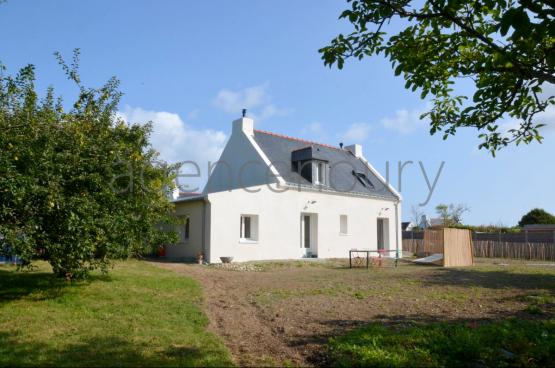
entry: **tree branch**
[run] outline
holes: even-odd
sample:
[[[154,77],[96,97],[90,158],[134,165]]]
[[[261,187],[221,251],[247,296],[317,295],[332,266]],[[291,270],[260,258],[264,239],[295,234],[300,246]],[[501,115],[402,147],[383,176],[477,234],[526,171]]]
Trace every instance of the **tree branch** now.
[[[546,81],[555,84],[555,75],[536,69],[535,66],[524,64],[516,58],[504,47],[497,44],[493,41],[459,18],[447,12],[432,0],[428,0],[436,12],[432,13],[421,13],[413,11],[406,11],[403,7],[397,6],[390,1],[378,1],[383,6],[389,7],[391,10],[402,18],[413,18],[418,20],[422,20],[438,18],[445,18],[458,26],[467,33],[480,41],[485,45],[507,57],[512,62],[515,67],[515,71],[526,79],[531,79],[536,78],[542,82]]]
[[[471,26],[463,22],[458,18],[440,8],[433,0],[428,0],[436,11],[468,33],[484,43],[485,45],[502,54],[512,61],[512,62],[517,68],[521,75],[527,79],[532,79],[533,76],[541,81],[548,81],[555,84],[555,76],[551,74],[539,71],[535,71],[533,67],[522,64],[519,60],[509,53],[507,52],[506,48],[500,46],[479,32]]]

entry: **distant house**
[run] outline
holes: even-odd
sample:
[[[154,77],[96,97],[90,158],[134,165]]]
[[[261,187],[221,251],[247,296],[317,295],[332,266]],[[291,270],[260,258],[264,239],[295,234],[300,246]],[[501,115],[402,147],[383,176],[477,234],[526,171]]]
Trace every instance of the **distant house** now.
[[[421,220],[419,226],[420,228],[425,229],[430,227],[441,226],[444,224],[443,219],[439,218],[429,218],[425,215],[422,215]]]
[[[419,228],[418,224],[413,223],[415,222],[410,221],[408,222],[402,222],[402,231],[412,231]]]
[[[194,257],[200,252],[208,262],[219,262],[221,257],[232,257],[237,261],[280,259],[346,257],[350,249],[382,249],[390,256],[401,250],[401,196],[371,165],[363,156],[361,145],[332,146],[254,129],[252,119],[244,117],[233,122],[232,134],[202,193],[175,197],[176,215],[181,217],[183,225],[179,227],[180,241],[166,248],[167,257]]]

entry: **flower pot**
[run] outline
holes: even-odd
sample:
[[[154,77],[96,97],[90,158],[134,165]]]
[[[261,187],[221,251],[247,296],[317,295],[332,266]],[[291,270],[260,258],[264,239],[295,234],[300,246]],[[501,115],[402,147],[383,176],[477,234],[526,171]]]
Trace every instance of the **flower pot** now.
[[[158,247],[157,256],[160,257],[165,257],[166,255],[166,250],[165,246],[162,245]]]

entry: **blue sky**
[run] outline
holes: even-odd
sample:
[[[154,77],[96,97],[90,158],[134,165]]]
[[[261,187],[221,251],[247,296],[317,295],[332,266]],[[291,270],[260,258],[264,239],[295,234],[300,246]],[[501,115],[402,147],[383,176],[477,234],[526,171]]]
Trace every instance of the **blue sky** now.
[[[514,225],[525,211],[538,206],[555,213],[554,181],[555,133],[555,113],[548,114],[550,125],[545,129],[545,144],[506,149],[495,158],[477,148],[476,131],[462,129],[456,137],[443,141],[440,136],[429,136],[425,122],[418,121],[418,116],[427,107],[417,94],[404,90],[402,78],[394,77],[388,61],[378,58],[348,62],[342,71],[324,67],[317,51],[339,32],[349,30],[348,25],[336,19],[345,5],[342,1],[221,1],[203,2],[181,1],[9,1],[0,5],[0,23],[7,34],[0,46],[0,60],[12,72],[29,63],[36,64],[39,90],[53,84],[58,93],[69,97],[75,94],[75,88],[67,82],[52,53],[59,50],[69,59],[74,48],[81,48],[81,75],[87,85],[98,86],[113,75],[119,77],[124,95],[120,109],[123,117],[133,122],[154,121],[153,144],[167,160],[215,161],[230,133],[231,121],[239,116],[241,108],[248,107],[257,128],[329,143],[361,143],[366,157],[383,174],[389,161],[393,184],[398,188],[397,162],[414,161],[404,169],[402,185],[404,219],[410,219],[410,207],[425,202],[429,192],[418,162],[422,163],[432,183],[442,161],[446,161],[435,190],[423,211],[432,216],[437,203],[464,203],[472,209],[464,217],[466,223]]]

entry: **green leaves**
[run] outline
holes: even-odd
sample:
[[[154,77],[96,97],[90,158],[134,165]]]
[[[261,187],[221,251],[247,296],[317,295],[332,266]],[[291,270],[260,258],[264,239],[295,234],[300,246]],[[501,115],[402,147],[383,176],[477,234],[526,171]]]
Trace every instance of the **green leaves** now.
[[[507,33],[509,29],[513,24],[515,16],[517,9],[512,8],[507,11],[501,18],[499,25],[499,31],[501,35],[501,36],[505,36]]]
[[[342,13],[340,17],[352,23],[354,30],[348,35],[339,35],[327,46],[319,50],[325,65],[343,67],[345,60],[351,57],[359,59],[383,53],[391,62],[396,76],[402,76],[406,80],[405,88],[419,92],[422,99],[431,97],[432,107],[429,113],[432,135],[442,130],[444,139],[455,133],[460,126],[477,128],[482,143],[478,146],[494,153],[507,145],[542,141],[537,115],[555,102],[555,96],[541,95],[541,86],[547,83],[555,84],[555,14],[552,8],[537,2],[525,1],[515,3],[504,0],[472,1],[427,1],[423,4],[403,0],[387,1],[350,1],[352,7]],[[464,78],[474,81],[475,87],[471,102],[464,96],[453,95],[454,86]],[[504,131],[496,121],[508,118],[519,121],[519,128]],[[407,25],[398,33],[386,32],[387,25],[394,20]]]
[[[69,279],[83,277],[92,269],[107,270],[112,259],[120,259],[142,253],[170,239],[174,235],[158,232],[154,226],[161,222],[172,222],[171,206],[163,191],[164,187],[171,184],[171,167],[158,163],[157,155],[148,144],[150,129],[148,125],[127,125],[116,119],[117,104],[119,100],[118,81],[113,77],[101,88],[87,88],[81,85],[77,71],[78,57],[76,52],[72,66],[67,66],[61,57],[58,58],[69,79],[77,83],[80,93],[71,110],[67,112],[54,102],[53,89],[49,90],[44,101],[39,101],[34,86],[34,67],[25,67],[14,77],[8,75],[0,77],[0,189],[0,234],[4,235],[11,252],[19,255],[28,262],[38,259],[49,261],[56,274]],[[124,178],[127,185],[113,185],[119,178]]]

